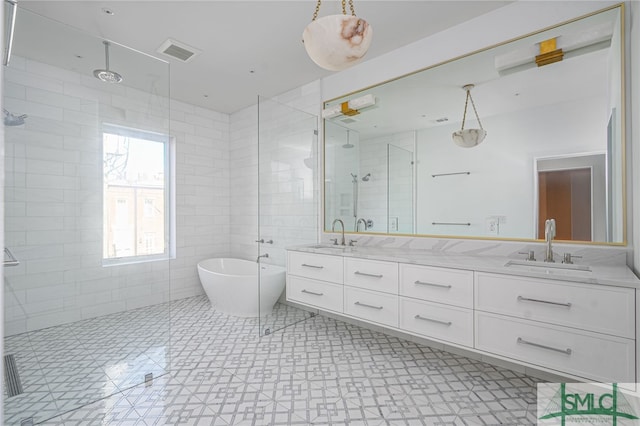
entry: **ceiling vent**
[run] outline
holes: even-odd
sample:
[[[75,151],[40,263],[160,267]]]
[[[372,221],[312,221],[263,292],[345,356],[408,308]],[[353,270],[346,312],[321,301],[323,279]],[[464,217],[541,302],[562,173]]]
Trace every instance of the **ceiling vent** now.
[[[168,39],[156,50],[160,53],[169,56],[182,62],[188,62],[201,52],[201,50],[192,47],[180,42],[170,39]]]

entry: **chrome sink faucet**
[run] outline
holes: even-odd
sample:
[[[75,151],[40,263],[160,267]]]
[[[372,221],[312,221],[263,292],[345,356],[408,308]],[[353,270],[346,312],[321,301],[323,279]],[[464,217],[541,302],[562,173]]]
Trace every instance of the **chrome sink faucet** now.
[[[345,244],[345,240],[344,231],[345,233],[344,225],[343,221],[340,219],[335,219],[332,224],[332,232],[335,232],[335,227],[336,223],[339,223],[341,226],[341,245],[343,246],[347,245]]]
[[[545,222],[545,234],[546,246],[544,262],[555,262],[553,257],[552,242],[553,239],[556,235],[556,226],[555,219],[547,219]]]
[[[361,221],[364,225],[364,230],[368,229],[367,228],[367,224],[365,219],[363,218],[359,218],[356,223],[356,232],[359,232],[359,228]]]

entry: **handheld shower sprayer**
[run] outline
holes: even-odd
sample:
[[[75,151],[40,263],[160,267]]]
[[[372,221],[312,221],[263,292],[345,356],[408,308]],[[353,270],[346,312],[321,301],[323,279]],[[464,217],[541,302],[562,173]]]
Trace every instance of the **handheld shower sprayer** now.
[[[18,115],[17,116],[11,113],[7,110],[3,108],[3,122],[5,126],[19,126],[24,124],[27,117],[27,115],[26,114]]]

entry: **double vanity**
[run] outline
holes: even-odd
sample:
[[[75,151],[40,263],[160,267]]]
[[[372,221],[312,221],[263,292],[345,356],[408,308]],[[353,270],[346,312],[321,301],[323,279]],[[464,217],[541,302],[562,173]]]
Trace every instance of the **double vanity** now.
[[[291,247],[288,252],[287,279],[287,300],[325,311],[478,353],[584,381],[636,383],[636,292],[640,282],[625,265],[605,266],[564,265],[487,256],[446,255],[428,251],[322,245]]]

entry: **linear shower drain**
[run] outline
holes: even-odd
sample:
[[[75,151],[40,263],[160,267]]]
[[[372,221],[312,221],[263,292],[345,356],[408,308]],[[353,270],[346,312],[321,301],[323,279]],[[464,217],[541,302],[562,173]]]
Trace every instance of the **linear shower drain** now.
[[[4,363],[5,381],[7,389],[7,396],[10,397],[18,395],[24,392],[23,390],[19,376],[14,354],[4,355]]]

